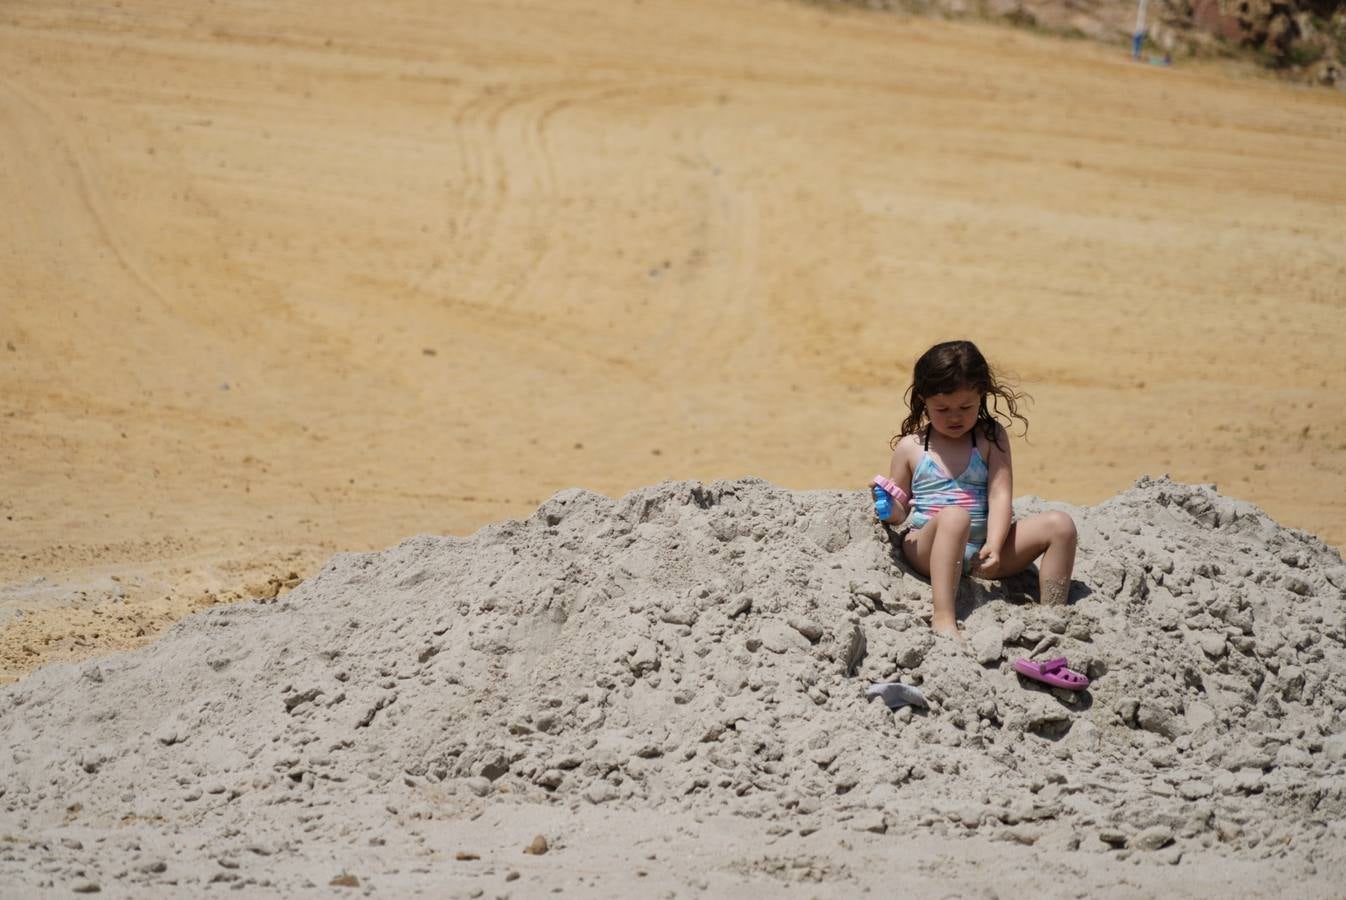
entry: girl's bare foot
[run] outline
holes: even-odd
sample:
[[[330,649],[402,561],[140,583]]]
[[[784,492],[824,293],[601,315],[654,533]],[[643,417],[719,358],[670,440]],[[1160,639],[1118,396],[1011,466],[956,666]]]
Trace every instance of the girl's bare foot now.
[[[956,622],[944,622],[932,621],[932,631],[938,634],[954,639],[960,649],[970,650],[970,645],[964,634],[957,626]]]

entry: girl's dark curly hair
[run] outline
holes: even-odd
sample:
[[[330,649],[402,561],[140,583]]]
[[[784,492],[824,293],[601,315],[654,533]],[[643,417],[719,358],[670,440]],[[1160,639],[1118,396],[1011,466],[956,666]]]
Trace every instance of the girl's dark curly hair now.
[[[976,346],[970,341],[961,340],[940,343],[927,350],[915,363],[912,382],[905,395],[910,413],[903,422],[899,433],[891,439],[890,445],[894,450],[902,437],[920,432],[926,421],[926,398],[967,388],[977,391],[981,396],[978,414],[978,424],[989,441],[1000,447],[997,437],[997,422],[1002,419],[1007,426],[1016,419],[1022,423],[1026,435],[1029,421],[1018,410],[1019,401],[1032,398],[1018,390],[991,367]],[[1006,409],[1001,411],[1002,400]]]

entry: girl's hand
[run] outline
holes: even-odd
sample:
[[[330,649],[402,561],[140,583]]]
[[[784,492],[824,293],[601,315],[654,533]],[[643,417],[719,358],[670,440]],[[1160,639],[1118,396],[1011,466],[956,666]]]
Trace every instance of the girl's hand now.
[[[1000,564],[1000,555],[997,550],[993,550],[988,546],[983,546],[973,561],[973,572],[980,577],[993,578],[999,574]]]

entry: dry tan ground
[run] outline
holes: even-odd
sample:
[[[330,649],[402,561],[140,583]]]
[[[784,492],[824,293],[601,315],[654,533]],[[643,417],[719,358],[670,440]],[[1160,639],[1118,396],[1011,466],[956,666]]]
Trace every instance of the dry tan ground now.
[[[112,5],[10,0],[0,11],[0,545],[0,678],[12,679],[42,662],[142,643],[187,610],[223,599],[276,593],[334,551],[377,548],[419,531],[465,533],[576,484],[611,494],[666,478],[761,476],[792,487],[859,485],[882,464],[913,355],[940,338],[970,336],[1036,395],[1030,441],[1017,447],[1016,492],[1095,503],[1149,472],[1209,482],[1339,546],[1346,542],[1346,98],[1215,68],[1167,70],[1131,65],[1120,50],[1012,32],[767,0],[678,0],[329,4],[290,0],[205,5],[129,0]]]

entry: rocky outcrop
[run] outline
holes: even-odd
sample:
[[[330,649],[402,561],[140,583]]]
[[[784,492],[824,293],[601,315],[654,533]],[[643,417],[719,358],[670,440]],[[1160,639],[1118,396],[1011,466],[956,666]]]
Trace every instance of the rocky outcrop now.
[[[1159,21],[1156,38],[1167,41],[1177,48],[1196,50],[1224,47],[1235,47],[1253,51],[1264,64],[1296,74],[1324,84],[1346,86],[1346,4],[1335,0],[1163,0],[1158,11]]]
[[[1150,0],[1147,15],[1147,49],[1158,58],[1244,54],[1293,78],[1346,89],[1346,3],[1341,0]],[[997,20],[1058,34],[1126,45],[1137,23],[1135,0],[854,0],[860,5],[954,18],[975,18]]]

